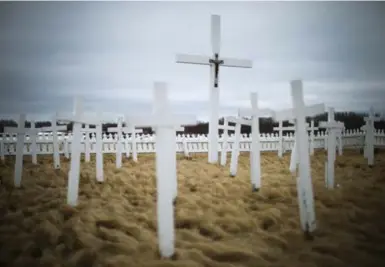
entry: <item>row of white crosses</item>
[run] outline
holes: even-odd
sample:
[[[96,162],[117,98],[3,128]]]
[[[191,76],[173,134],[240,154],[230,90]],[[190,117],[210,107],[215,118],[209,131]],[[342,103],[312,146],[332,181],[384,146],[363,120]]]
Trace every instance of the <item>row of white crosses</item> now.
[[[153,127],[156,131],[156,138],[155,142],[156,152],[157,204],[157,221],[158,225],[157,229],[158,233],[159,250],[162,257],[170,257],[174,254],[175,250],[174,215],[174,207],[173,203],[177,193],[177,181],[175,143],[175,130],[182,125],[196,125],[197,121],[195,116],[189,115],[180,115],[172,114],[167,96],[167,88],[165,83],[156,82],[154,88],[154,112],[148,116],[126,116],[126,122],[131,123],[140,127]]]
[[[14,186],[18,188],[21,186],[22,176],[23,163],[24,147],[25,136],[28,134],[31,140],[31,145],[32,163],[37,165],[37,136],[38,132],[45,131],[53,131],[53,143],[54,147],[53,160],[55,170],[60,168],[59,142],[58,141],[57,132],[66,130],[68,128],[65,126],[60,126],[56,125],[56,115],[52,120],[52,127],[47,127],[35,128],[35,123],[32,119],[30,128],[25,128],[26,114],[20,114],[18,121],[18,127],[4,127],[4,133],[15,133],[17,136],[16,147],[16,151],[14,173]]]
[[[180,54],[176,56],[176,63],[182,63],[204,65],[210,65],[210,96],[209,102],[210,114],[209,118],[208,145],[208,163],[218,163],[218,137],[219,103],[219,67],[222,66],[228,67],[251,68],[252,66],[252,61],[239,59],[227,58],[219,58],[221,37],[220,16],[218,15],[211,15],[211,41],[213,57]]]
[[[130,124],[129,126],[125,127],[122,126],[124,118],[119,116],[118,118],[117,127],[110,127],[106,130],[109,132],[113,132],[117,133],[116,144],[116,168],[121,168],[122,164],[122,160],[123,144],[122,142],[123,138],[123,133],[127,135],[128,134],[131,133],[131,146],[132,158],[135,163],[138,160],[137,155],[136,134],[139,133],[143,133],[143,129],[136,129],[135,126],[134,126]],[[125,140],[126,156],[128,158],[130,154],[130,150],[128,148],[128,137],[126,136]]]
[[[283,142],[284,140],[283,131],[295,131],[295,126],[291,126],[283,127],[283,121],[281,120],[280,119],[278,127],[274,127],[273,130],[279,132],[279,140],[278,151],[278,155],[281,159],[283,157],[284,149]],[[319,129],[318,128],[314,126],[314,119],[313,121],[312,119],[310,124],[307,124],[307,130],[310,131],[310,144],[309,148],[310,152],[310,156],[314,154],[314,131]]]

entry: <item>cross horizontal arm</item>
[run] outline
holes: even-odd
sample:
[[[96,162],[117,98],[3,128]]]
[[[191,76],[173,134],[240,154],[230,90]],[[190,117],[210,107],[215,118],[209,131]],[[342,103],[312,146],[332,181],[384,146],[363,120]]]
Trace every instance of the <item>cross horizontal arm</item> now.
[[[178,54],[176,56],[176,63],[194,64],[201,65],[210,65],[210,57],[197,55]]]
[[[24,128],[24,127],[20,129],[21,128],[13,127],[4,127],[4,133],[8,133],[23,134],[36,134],[40,131],[39,130],[38,128]]]
[[[150,116],[146,115],[138,116],[126,116],[126,121],[132,124],[137,125],[141,127],[173,127],[177,126],[178,127],[181,125],[196,125],[197,123],[196,116],[192,115],[168,115],[168,116],[153,114],[155,115]]]
[[[221,58],[219,59],[224,61],[223,62],[221,65],[221,66],[230,67],[249,68],[252,68],[252,62],[253,61],[244,59],[226,58]]]
[[[218,129],[230,131],[235,131],[235,127],[233,126],[227,125],[223,125],[219,124],[218,127]]]
[[[46,127],[36,128],[41,132],[49,132],[53,131],[53,127],[51,126],[50,127]],[[65,131],[67,130],[67,126],[63,125],[58,125],[55,130],[58,132],[61,131]]]
[[[345,128],[344,123],[336,121],[328,122],[321,121],[323,122],[319,122],[319,126],[320,128],[335,129],[343,129]]]
[[[245,120],[245,119],[232,116],[230,116],[225,119],[229,122],[238,124],[238,123],[242,125],[247,125],[251,126],[252,123],[251,120]]]
[[[369,122],[374,121],[375,122],[380,121],[383,119],[380,117],[365,117],[364,120],[365,122]]]
[[[83,114],[79,115],[75,114],[58,114],[57,116],[57,120],[60,121],[73,122],[85,124],[99,125],[102,124],[101,119],[96,116],[87,116]]]
[[[296,129],[296,127],[294,126],[290,126],[286,127],[274,127],[273,130],[276,131],[282,130],[283,131],[295,131]]]
[[[285,121],[295,119],[294,113],[294,109],[292,107],[291,109],[287,109],[279,111],[274,112],[273,117],[274,120],[279,121]],[[307,106],[305,108],[305,116],[313,117],[314,116],[321,114],[325,112],[325,106],[322,102],[322,104],[318,104]]]
[[[256,114],[254,114],[254,110],[250,108],[242,108],[238,109],[238,114],[241,116],[252,116],[256,115],[259,117],[269,117],[273,116],[274,112],[273,110],[269,109],[258,109],[256,112]]]

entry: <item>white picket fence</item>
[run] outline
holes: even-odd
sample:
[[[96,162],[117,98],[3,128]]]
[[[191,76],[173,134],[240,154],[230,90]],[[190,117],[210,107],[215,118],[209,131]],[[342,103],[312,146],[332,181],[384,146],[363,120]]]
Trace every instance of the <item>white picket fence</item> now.
[[[183,152],[183,142],[187,142],[187,148],[190,153],[203,153],[208,151],[208,140],[207,135],[202,134],[200,135],[188,134],[186,135],[180,135],[176,136],[177,152]],[[343,133],[342,140],[344,148],[359,148],[364,146],[364,132],[359,130],[348,130]],[[137,135],[137,153],[155,153],[155,142],[156,134],[152,135]],[[42,155],[53,154],[53,141],[52,134],[40,134],[37,139],[37,154]],[[261,144],[261,151],[278,151],[279,142],[279,138],[278,134],[261,134],[260,140]],[[0,139],[1,147],[3,147],[5,156],[15,154],[17,136],[5,136]],[[103,134],[103,153],[116,153],[116,134]],[[61,154],[70,153],[72,136],[71,134],[66,135],[59,133],[59,150]],[[325,140],[327,135],[322,132],[317,132],[314,139],[314,148],[325,148]],[[250,151],[251,143],[251,138],[248,134],[243,134],[240,143],[240,152]],[[284,150],[291,150],[294,144],[294,134],[288,134],[283,137],[283,142]],[[376,131],[375,138],[375,147],[381,147],[385,146],[385,134],[382,129],[381,131]],[[31,139],[26,135],[24,146],[24,155],[31,155]],[[127,148],[131,151],[131,136],[126,135],[122,141],[124,154]],[[94,154],[96,140],[94,135],[89,139],[90,145],[90,152]],[[230,135],[228,141],[231,149],[235,135]],[[222,150],[222,135],[220,135],[219,144],[219,150]],[[85,138],[83,138],[82,145],[82,152],[85,153]]]

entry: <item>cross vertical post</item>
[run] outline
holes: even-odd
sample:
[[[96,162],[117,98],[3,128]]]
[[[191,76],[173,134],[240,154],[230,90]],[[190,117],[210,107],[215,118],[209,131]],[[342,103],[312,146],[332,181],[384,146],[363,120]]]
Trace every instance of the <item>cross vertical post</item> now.
[[[222,145],[220,163],[223,167],[224,166],[226,165],[227,157],[227,152],[229,147],[228,138],[228,131],[235,131],[235,127],[233,126],[228,125],[228,122],[226,118],[224,118],[223,125],[219,125],[218,128],[223,130],[222,139]]]

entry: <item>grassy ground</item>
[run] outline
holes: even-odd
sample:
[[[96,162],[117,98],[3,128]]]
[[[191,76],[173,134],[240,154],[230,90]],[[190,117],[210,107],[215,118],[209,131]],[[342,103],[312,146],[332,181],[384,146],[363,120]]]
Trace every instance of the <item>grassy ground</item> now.
[[[324,188],[324,151],[318,151],[312,158],[312,170],[318,230],[313,241],[305,240],[300,230],[295,180],[288,171],[289,155],[280,160],[275,153],[262,153],[262,190],[256,194],[251,192],[248,154],[241,154],[237,177],[229,177],[229,168],[207,164],[207,155],[195,155],[192,160],[178,158],[178,176],[179,196],[175,210],[176,222],[176,256],[170,260],[160,260],[157,249],[155,175],[153,155],[140,155],[137,165],[125,158],[122,169],[115,169],[114,156],[105,156],[105,184],[98,184],[95,180],[95,162],[82,163],[79,204],[76,209],[65,206],[67,177],[69,162],[62,159],[62,169],[58,171],[53,170],[51,157],[39,157],[39,165],[33,166],[29,157],[25,157],[22,189],[12,189],[13,158],[8,158],[5,163],[0,163],[2,182],[0,189],[0,266],[73,266],[81,267],[96,266],[136,267],[145,266],[170,266],[191,267],[216,266],[220,267],[309,266],[327,267],[340,266],[381,267],[385,261],[385,154],[376,154],[376,165],[370,169],[360,152],[346,150],[344,156],[336,158],[336,183],[340,186],[331,191]]]

